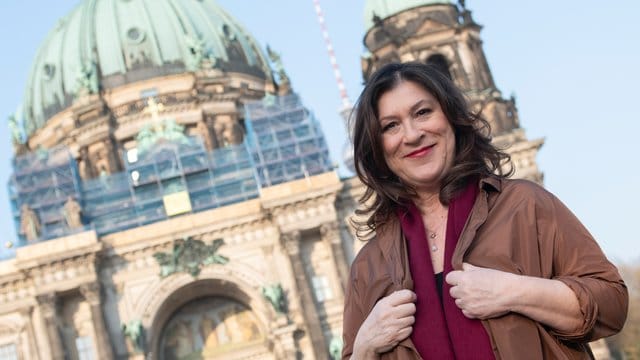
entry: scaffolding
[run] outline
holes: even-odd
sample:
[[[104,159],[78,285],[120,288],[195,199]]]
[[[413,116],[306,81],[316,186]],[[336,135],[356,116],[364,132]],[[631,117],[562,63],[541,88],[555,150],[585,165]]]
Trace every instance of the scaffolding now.
[[[247,135],[244,143],[207,151],[199,137],[189,137],[187,141],[173,142],[162,138],[148,151],[141,153],[131,149],[123,155],[124,171],[88,180],[80,180],[75,160],[67,149],[59,148],[31,153],[14,159],[14,172],[8,184],[14,221],[18,236],[16,247],[28,244],[25,235],[20,232],[21,207],[26,204],[35,211],[42,226],[37,241],[42,241],[93,228],[99,236],[153,223],[181,214],[201,211],[257,198],[261,188],[333,170],[328,149],[318,122],[302,104],[296,94],[282,97],[269,96],[264,100],[245,104]],[[83,226],[71,230],[65,221],[63,207],[70,196],[81,205]],[[0,259],[14,256],[13,248],[0,251]]]
[[[256,166],[256,170],[262,187],[266,187],[330,171],[334,168],[330,160],[328,148],[319,123],[308,109],[304,107],[299,98],[296,94],[278,97],[268,96],[260,101],[256,101],[245,104],[245,111],[247,130],[247,142]]]
[[[12,216],[18,238],[15,246],[21,246],[27,243],[26,235],[21,232],[21,210],[24,205],[34,211],[40,224],[40,229],[38,239],[49,239],[61,236],[68,232],[62,208],[69,197],[79,200],[81,198],[80,181],[76,164],[68,149],[60,146],[46,151],[40,149],[28,154],[18,157],[13,160],[14,171],[9,180],[8,187]]]
[[[171,205],[167,204],[168,195],[185,193],[188,204],[185,212],[197,212],[255,198],[260,194],[249,153],[244,145],[231,146],[207,152],[199,138],[190,138],[188,144],[166,142],[154,147],[153,151],[133,161],[125,158],[125,171],[108,177],[94,179],[84,183],[82,192],[86,204],[84,211],[99,235],[111,233],[167,219],[172,215]]]

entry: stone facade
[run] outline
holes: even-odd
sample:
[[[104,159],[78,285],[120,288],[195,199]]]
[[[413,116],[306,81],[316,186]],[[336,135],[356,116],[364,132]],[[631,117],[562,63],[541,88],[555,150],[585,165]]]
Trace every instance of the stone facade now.
[[[161,341],[168,323],[174,314],[196,300],[206,298],[240,304],[249,311],[258,333],[249,341],[233,342],[233,332],[242,332],[242,328],[227,327],[227,352],[220,346],[225,358],[283,359],[305,354],[305,358],[327,359],[330,340],[341,334],[344,287],[353,250],[353,239],[346,229],[344,213],[352,210],[354,190],[339,180],[334,172],[324,174],[264,189],[259,199],[188,215],[98,238],[93,231],[39,243],[17,250],[16,258],[0,263],[0,344],[15,344],[19,359],[50,359],[79,358],[78,339],[88,339],[93,358],[144,358],[163,359],[167,344]],[[195,261],[200,273],[196,276],[180,270],[164,277],[159,262],[154,254],[171,252],[175,244],[185,238],[193,238],[208,244],[219,238],[225,242],[216,252],[229,260],[225,263],[198,263],[198,259],[177,257],[175,264]],[[278,312],[262,293],[263,288],[272,284],[281,285],[287,305],[287,312]],[[123,325],[141,322],[143,341],[138,349],[132,336],[127,336]]]

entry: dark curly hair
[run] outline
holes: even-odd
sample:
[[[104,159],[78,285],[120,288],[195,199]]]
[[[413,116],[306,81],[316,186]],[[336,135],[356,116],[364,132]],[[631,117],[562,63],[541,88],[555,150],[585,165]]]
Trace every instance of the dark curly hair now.
[[[430,64],[415,63],[393,63],[383,66],[370,77],[357,102],[353,135],[355,168],[358,176],[367,188],[360,201],[364,208],[357,209],[356,214],[368,218],[364,221],[353,221],[360,235],[370,233],[379,225],[387,221],[399,207],[405,207],[416,195],[415,189],[403,183],[389,168],[384,158],[382,140],[382,131],[378,117],[378,101],[382,95],[398,86],[403,81],[410,81],[421,86],[437,99],[455,134],[455,155],[452,167],[443,178],[440,189],[439,200],[446,205],[469,181],[480,177],[494,175],[506,177],[513,173],[509,155],[498,149],[491,143],[489,123],[477,113],[471,111],[463,94],[453,83],[435,67]],[[508,171],[504,171],[502,165],[507,165]]]

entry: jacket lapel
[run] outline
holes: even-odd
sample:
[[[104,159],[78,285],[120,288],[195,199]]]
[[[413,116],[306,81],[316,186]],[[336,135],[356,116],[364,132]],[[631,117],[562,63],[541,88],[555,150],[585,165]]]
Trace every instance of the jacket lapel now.
[[[395,216],[377,230],[376,235],[379,248],[385,261],[385,265],[389,272],[390,278],[393,283],[392,291],[404,289],[408,289],[413,291],[413,281],[411,275],[405,241],[399,221]],[[381,357],[392,359],[422,359],[409,336],[397,345],[405,350],[396,349],[386,354],[390,357]]]
[[[488,177],[480,180],[479,185],[479,190],[470,215],[463,229],[453,254],[452,259],[452,266],[454,270],[461,270],[465,255],[472,243],[478,230],[485,222],[487,218],[489,209],[488,199],[489,195],[488,191],[494,190],[500,192],[501,190],[501,179],[494,177]]]
[[[385,261],[385,265],[388,270],[393,286],[394,291],[406,288],[413,289],[413,284],[410,273],[408,270],[408,259],[405,247],[403,243],[404,239],[402,233],[400,223],[395,217],[391,217],[384,225],[378,228],[376,234],[381,253]]]

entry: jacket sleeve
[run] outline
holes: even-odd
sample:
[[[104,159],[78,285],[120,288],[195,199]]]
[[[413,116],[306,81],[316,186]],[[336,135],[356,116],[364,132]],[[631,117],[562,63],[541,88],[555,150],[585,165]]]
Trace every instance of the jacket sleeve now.
[[[357,258],[352,265],[345,293],[345,299],[343,317],[343,344],[342,359],[348,359],[351,357],[353,350],[354,342],[359,329],[366,317],[363,310],[362,299],[358,286],[358,277],[356,271],[357,267],[356,264]]]
[[[588,231],[565,205],[553,195],[549,193],[550,198],[546,198],[544,209],[538,209],[537,214],[545,214],[538,218],[538,228],[552,243],[553,258],[552,262],[554,279],[561,281],[574,291],[577,297],[584,319],[582,327],[572,332],[563,332],[551,329],[552,334],[562,340],[571,341],[591,341],[617,333],[621,330],[626,319],[628,306],[628,294],[627,289],[616,267],[609,262],[596,242]]]

